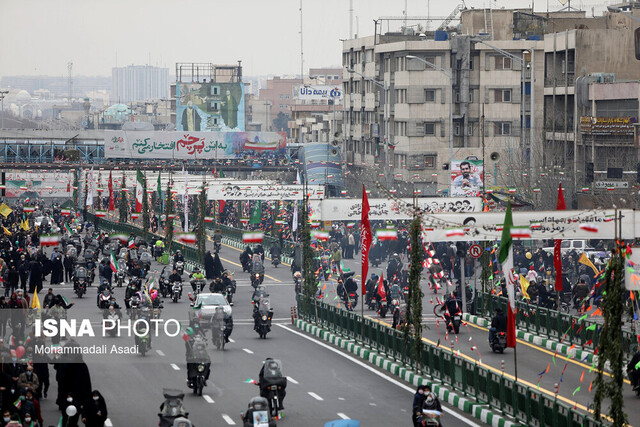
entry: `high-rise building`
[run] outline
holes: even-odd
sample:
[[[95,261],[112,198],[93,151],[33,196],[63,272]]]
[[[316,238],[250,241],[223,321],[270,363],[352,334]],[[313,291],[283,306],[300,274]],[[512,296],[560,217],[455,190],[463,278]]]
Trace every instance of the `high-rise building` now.
[[[125,103],[135,101],[144,101],[154,99],[168,98],[169,92],[169,69],[145,65],[143,66],[132,65],[124,67],[117,67],[112,69],[112,93],[111,98],[114,102],[121,103]]]

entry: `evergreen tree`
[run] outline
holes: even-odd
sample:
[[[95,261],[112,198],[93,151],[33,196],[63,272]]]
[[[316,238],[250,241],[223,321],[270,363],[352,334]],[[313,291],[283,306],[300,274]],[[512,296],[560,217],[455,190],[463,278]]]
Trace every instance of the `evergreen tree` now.
[[[605,273],[603,286],[601,310],[604,318],[604,323],[599,335],[597,371],[595,382],[596,389],[594,399],[594,414],[597,421],[601,419],[601,406],[604,398],[608,398],[610,402],[608,414],[612,421],[612,426],[620,427],[629,424],[624,409],[624,398],[623,394],[624,378],[623,374],[624,370],[621,330],[624,311],[625,291],[624,283],[625,257],[627,253],[627,248],[624,243],[618,242],[607,267]],[[613,374],[611,381],[606,381],[603,374],[607,361]]]
[[[142,215],[143,221],[143,231],[146,240],[148,238],[148,234],[150,226],[149,205],[147,191],[147,181],[146,176],[144,176],[143,183]]]
[[[124,172],[122,178],[121,189],[119,199],[119,223],[126,223],[128,218],[128,207],[127,194],[125,190],[126,186],[126,182]]]
[[[174,230],[173,229],[173,218],[169,218],[174,214],[174,205],[173,196],[171,192],[171,178],[167,183],[166,197],[165,208],[165,220],[166,228],[165,232],[166,248],[167,252],[171,253],[171,247],[173,239]]]
[[[317,289],[315,273],[313,266],[313,252],[311,246],[311,238],[310,225],[308,219],[308,196],[305,191],[303,202],[301,221],[301,233],[302,255],[302,262],[303,282],[302,291],[304,298],[304,302],[303,309],[305,313],[309,314],[311,310],[312,302],[315,307],[315,296]]]
[[[201,191],[198,197],[197,237],[198,259],[204,263],[204,257],[206,245],[206,231],[205,226],[206,206],[207,198],[205,189],[205,185],[203,182],[202,186]]]
[[[410,261],[408,281],[409,285],[409,298],[406,323],[409,329],[412,325],[412,330],[405,330],[405,340],[408,340],[408,332],[413,334],[413,341],[412,358],[416,362],[418,369],[422,358],[422,303],[423,293],[420,287],[421,274],[423,257],[423,250],[420,235],[421,230],[420,217],[416,215],[413,220],[410,226],[410,234],[411,244]]]

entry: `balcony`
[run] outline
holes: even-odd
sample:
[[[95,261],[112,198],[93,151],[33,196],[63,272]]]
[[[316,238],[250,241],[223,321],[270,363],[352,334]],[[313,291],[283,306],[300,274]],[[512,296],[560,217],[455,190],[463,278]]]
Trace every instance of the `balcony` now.
[[[545,77],[545,87],[564,87],[565,81],[565,75],[564,74],[550,77]],[[571,73],[567,74],[567,86],[573,86],[575,79],[575,75],[572,71]]]

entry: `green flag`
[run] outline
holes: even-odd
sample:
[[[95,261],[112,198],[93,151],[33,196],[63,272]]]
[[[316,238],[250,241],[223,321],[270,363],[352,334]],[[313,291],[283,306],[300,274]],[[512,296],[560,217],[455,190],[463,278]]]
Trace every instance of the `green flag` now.
[[[251,211],[250,219],[249,223],[252,224],[260,224],[261,220],[262,209],[261,208],[261,201],[257,201],[254,205]]]

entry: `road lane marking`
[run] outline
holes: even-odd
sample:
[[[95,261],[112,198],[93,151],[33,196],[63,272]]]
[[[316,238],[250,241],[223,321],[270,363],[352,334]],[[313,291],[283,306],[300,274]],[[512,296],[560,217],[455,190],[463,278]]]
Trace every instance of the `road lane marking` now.
[[[342,401],[346,400],[344,398],[340,397],[339,396],[338,400]]]
[[[592,414],[594,411],[587,407],[561,395],[556,394],[549,390],[532,383],[521,378],[518,378],[518,382],[528,386],[556,399],[558,399],[569,405],[579,409],[588,414]],[[483,366],[495,373],[506,377],[514,381],[515,381],[515,377],[512,375],[490,365],[486,363],[482,363]],[[459,356],[471,362],[479,364],[479,361],[470,356],[460,353]],[[438,346],[437,343],[422,336],[422,341],[430,344],[434,346]],[[364,316],[379,323],[391,327],[389,323],[370,317]],[[439,346],[443,351],[451,353],[459,353],[457,352],[453,352],[445,347]],[[552,351],[546,353],[553,355]],[[476,327],[480,329],[485,329],[480,327]],[[467,324],[471,325],[473,324],[469,323]],[[525,344],[529,343],[521,342]]]
[[[315,399],[319,401],[323,401],[324,399],[316,394],[312,392],[308,392],[309,395]]]
[[[231,425],[235,425],[236,424],[230,416],[226,414],[222,414],[222,418],[227,422],[227,424]]]
[[[108,417],[103,424],[107,427],[112,427],[113,425],[110,419]]]
[[[339,350],[334,348],[329,345],[317,340],[302,333],[294,330],[287,326],[283,325],[277,325],[280,327],[292,333],[302,337],[343,357],[344,358],[366,369],[372,373],[405,390],[414,395],[415,390],[409,387],[397,380],[386,375],[354,357],[344,353]],[[448,408],[444,407],[443,410],[470,426],[475,427],[480,427],[480,425],[464,417]]]
[[[205,394],[201,396],[205,399],[204,400],[211,404],[214,404],[215,403],[213,399],[209,396]]]
[[[351,418],[349,417],[343,413],[337,413],[337,415],[341,418],[345,420],[349,420]]]
[[[171,364],[170,366],[175,370],[180,370],[180,368],[175,364]]]
[[[253,354],[253,351],[249,350],[251,349],[243,348],[243,352],[244,351],[249,354]]]
[[[287,377],[288,381],[292,383],[297,385],[298,384],[300,383],[291,377]]]
[[[156,353],[161,356],[165,356],[165,354],[160,350],[156,350]]]
[[[373,407],[377,406],[377,404],[370,402],[369,405],[371,406],[375,406]]]
[[[235,340],[234,340],[230,338],[229,339],[230,344],[231,343],[235,343]]]

